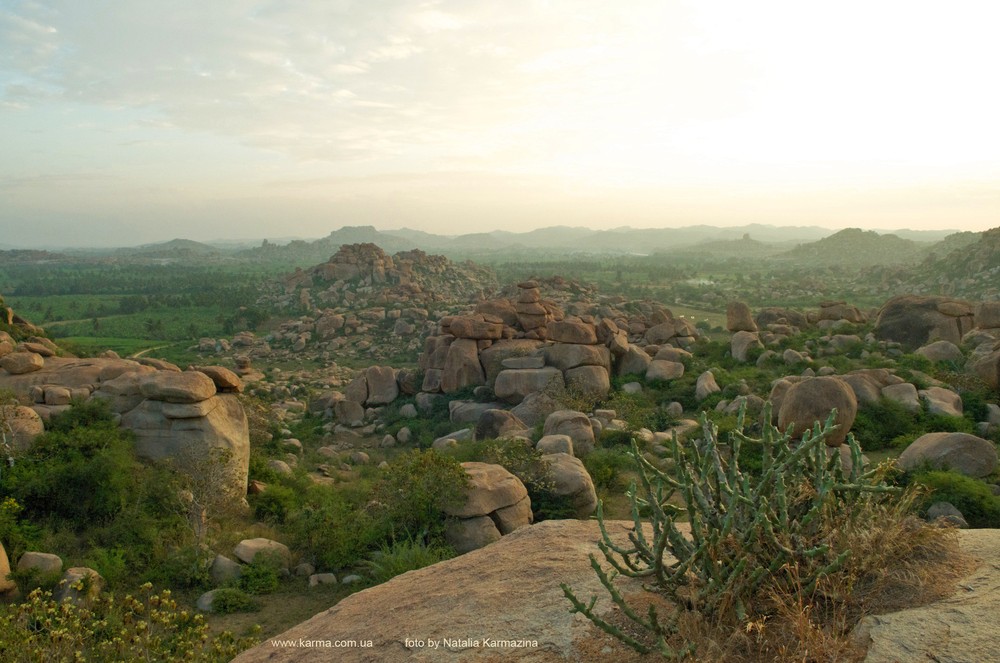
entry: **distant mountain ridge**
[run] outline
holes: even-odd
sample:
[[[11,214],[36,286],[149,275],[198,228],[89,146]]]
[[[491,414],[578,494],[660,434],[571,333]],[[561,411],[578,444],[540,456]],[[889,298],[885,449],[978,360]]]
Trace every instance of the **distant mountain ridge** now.
[[[332,232],[326,237],[314,241],[296,240],[280,246],[266,241],[261,246],[239,252],[238,256],[252,259],[285,258],[310,265],[327,259],[343,244],[372,243],[391,253],[413,248],[447,255],[453,259],[492,256],[499,252],[511,252],[544,255],[548,254],[643,255],[674,250],[708,242],[736,240],[749,233],[754,240],[761,242],[811,241],[828,235],[831,230],[812,226],[786,227],[751,224],[745,226],[726,228],[702,225],[679,228],[636,228],[624,227],[607,230],[595,230],[581,227],[555,226],[524,232],[498,230],[449,236],[408,229],[380,231],[371,226],[346,226]]]

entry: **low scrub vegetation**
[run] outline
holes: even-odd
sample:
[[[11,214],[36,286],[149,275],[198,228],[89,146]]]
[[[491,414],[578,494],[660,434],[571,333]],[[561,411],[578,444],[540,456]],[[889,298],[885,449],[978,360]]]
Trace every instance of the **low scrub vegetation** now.
[[[48,591],[34,590],[23,603],[0,606],[0,660],[10,663],[83,660],[101,663],[116,663],[122,661],[193,661],[209,663],[230,661],[239,652],[256,643],[255,637],[238,638],[229,633],[211,634],[204,617],[180,607],[169,591],[155,593],[147,583],[136,593],[117,598],[114,594],[102,594],[83,605],[67,601],[58,603]]]

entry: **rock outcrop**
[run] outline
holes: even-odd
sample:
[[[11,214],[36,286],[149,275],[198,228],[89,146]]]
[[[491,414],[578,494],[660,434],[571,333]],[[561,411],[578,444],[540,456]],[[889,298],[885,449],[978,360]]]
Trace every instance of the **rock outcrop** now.
[[[446,513],[453,518],[446,527],[446,537],[450,545],[460,554],[481,548],[532,522],[531,503],[526,489],[519,479],[500,465],[477,462],[466,462],[461,464],[470,479],[464,504],[447,508]]]
[[[0,389],[9,389],[22,398],[33,402],[31,409],[43,420],[52,414],[67,409],[72,398],[100,398],[108,402],[112,412],[121,415],[121,424],[136,434],[136,452],[141,457],[152,460],[170,459],[180,471],[203,472],[213,462],[220,480],[220,489],[240,498],[246,494],[249,453],[249,434],[246,416],[235,392],[242,388],[238,377],[217,371],[193,371],[161,370],[131,360],[102,358],[80,359],[53,356],[45,359],[44,367],[37,371],[13,374],[0,370]],[[21,436],[27,439],[40,432],[36,421],[23,412],[27,428]],[[220,388],[216,381],[223,381],[229,386]]]
[[[875,335],[880,339],[898,342],[907,350],[912,351],[929,343],[940,340],[948,341],[956,345],[960,344],[964,335],[974,327],[974,309],[972,304],[967,301],[937,296],[902,295],[890,299],[880,308],[875,324]]]

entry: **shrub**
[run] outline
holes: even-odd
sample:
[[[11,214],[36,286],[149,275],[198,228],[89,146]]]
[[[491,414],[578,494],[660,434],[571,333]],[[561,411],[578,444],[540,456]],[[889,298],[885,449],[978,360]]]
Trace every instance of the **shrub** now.
[[[434,536],[443,532],[445,508],[460,504],[464,500],[468,479],[464,470],[456,460],[435,451],[415,451],[400,455],[388,468],[373,488],[373,514],[390,540],[428,534]]]
[[[39,539],[41,533],[39,527],[19,516],[25,509],[12,497],[8,496],[0,500],[0,542],[2,542],[9,557],[13,559],[17,558],[27,550]]]
[[[206,547],[199,545],[189,545],[176,548],[172,550],[149,569],[145,579],[158,585],[171,587],[177,589],[204,589],[209,587],[212,581],[210,569],[214,554]]]
[[[203,616],[180,609],[168,590],[154,595],[151,584],[141,586],[139,595],[117,598],[111,594],[101,594],[83,607],[70,602],[57,603],[48,592],[34,590],[23,603],[0,606],[0,660],[10,662],[87,660],[97,662],[152,660],[171,662],[175,661],[224,662],[257,643],[253,637],[236,639],[230,632],[212,635]]]
[[[633,440],[633,432],[626,430],[608,429],[604,429],[601,433],[599,440],[600,447],[607,448],[618,447],[622,446],[626,447],[630,446]]]
[[[46,426],[46,430],[50,432],[67,433],[79,428],[111,430],[118,430],[118,425],[114,419],[110,409],[110,403],[102,399],[94,398],[85,401],[77,400],[73,401],[69,409],[52,416]]]
[[[415,539],[403,539],[384,546],[374,554],[372,559],[365,562],[365,566],[374,584],[380,584],[396,576],[409,571],[426,567],[454,556],[454,551],[448,547],[431,544]]]
[[[318,486],[307,493],[302,507],[288,516],[284,529],[290,538],[290,543],[317,560],[318,564],[325,568],[337,569],[352,565],[379,542],[385,533],[377,530],[372,514],[363,508],[364,502],[357,502],[341,491],[322,490]]]
[[[620,488],[622,481],[621,476],[622,470],[631,469],[632,465],[631,457],[617,449],[595,449],[584,457],[582,461],[596,488],[610,491]]]
[[[55,591],[61,581],[62,573],[58,571],[47,574],[43,574],[38,568],[27,568],[29,569],[11,571],[8,575],[8,579],[15,582],[21,595],[26,596],[37,589],[50,592]]]
[[[259,519],[277,523],[283,523],[291,512],[298,507],[298,493],[285,486],[274,484],[270,484],[265,491],[253,497],[252,504],[255,516]]]
[[[130,571],[126,563],[125,552],[121,547],[110,548],[96,547],[91,549],[85,561],[85,565],[94,569],[100,574],[109,585],[113,586],[117,585],[127,578]]]
[[[240,589],[232,587],[216,589],[212,601],[212,612],[219,614],[229,614],[239,612],[254,612],[260,610],[260,603],[252,597]]]
[[[280,583],[279,578],[279,570],[283,565],[283,561],[276,556],[259,553],[254,559],[252,563],[243,567],[242,572],[237,581],[237,587],[248,594],[257,595],[268,594],[278,589]]]
[[[953,471],[925,471],[916,473],[911,478],[912,482],[926,487],[929,491],[920,504],[924,512],[933,502],[943,501],[951,503],[961,512],[972,528],[1000,528],[1000,500],[984,482],[968,477]]]
[[[914,498],[883,482],[884,468],[861,471],[861,450],[853,436],[848,438],[854,469],[844,471],[838,453],[827,459],[825,440],[833,426],[833,416],[804,435],[798,446],[770,424],[771,408],[768,403],[761,418],[761,439],[750,440],[744,432],[742,412],[726,449],[718,441],[718,430],[703,417],[704,439],[674,446],[674,471],[668,475],[646,461],[635,444],[632,450],[641,481],[630,488],[635,525],[625,546],[615,542],[604,527],[601,505],[597,511],[603,537],[598,545],[611,570],[607,572],[592,554],[590,563],[617,607],[620,618],[603,619],[595,610],[596,596],[584,604],[565,583],[562,588],[574,611],[643,654],[657,650],[667,658],[684,658],[696,650],[692,636],[714,630],[724,636],[715,642],[729,641],[735,632],[748,632],[798,605],[811,632],[825,633],[841,622],[839,646],[848,647],[849,616],[856,619],[864,609],[861,600],[873,602],[871,589],[888,583],[886,569],[916,550],[945,549],[932,528],[914,528],[903,523]],[[644,615],[637,611],[614,585],[619,573],[656,585]],[[762,448],[762,474],[757,478],[744,473],[740,463],[742,446],[751,441]],[[689,522],[690,538],[677,525],[682,514]],[[893,536],[885,536],[878,528],[891,528]],[[788,658],[815,660],[815,651],[812,658],[796,655]],[[649,522],[643,522],[642,509],[647,509]],[[807,606],[816,606],[815,615],[809,615]],[[844,619],[830,621],[831,613]]]
[[[26,514],[35,519],[54,516],[82,528],[97,522],[106,522],[122,511],[132,496],[143,489],[138,480],[138,464],[132,455],[130,436],[124,432],[101,427],[92,429],[78,428],[65,432],[54,430],[39,436],[31,449],[20,457],[4,474],[3,487],[25,507]]]
[[[867,403],[859,405],[857,415],[851,430],[864,451],[872,451],[889,448],[895,438],[915,432],[918,424],[918,418],[898,403],[884,398],[874,404]]]

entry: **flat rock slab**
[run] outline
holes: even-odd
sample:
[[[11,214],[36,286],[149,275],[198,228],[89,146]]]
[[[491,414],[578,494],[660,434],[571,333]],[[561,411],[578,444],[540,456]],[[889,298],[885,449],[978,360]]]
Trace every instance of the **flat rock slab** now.
[[[969,576],[960,581],[956,594],[932,604],[895,613],[865,618],[860,628],[868,631],[870,646],[864,663],[886,663],[936,661],[942,663],[974,663],[998,660],[997,640],[1000,609],[1000,529],[962,530],[960,537],[963,550],[982,561],[979,567]]]
[[[599,594],[599,606],[613,607],[589,564],[588,554],[599,553],[595,544],[600,535],[596,521],[562,520],[523,527],[488,546],[432,566],[404,574],[381,585],[353,594],[328,610],[233,659],[239,663],[331,660],[372,663],[517,660],[536,663],[628,659],[631,651],[591,625],[583,616],[571,614],[559,584],[566,581],[581,598]],[[608,521],[611,536],[624,541],[627,522]],[[533,644],[528,646],[498,645],[490,640],[523,640]],[[301,641],[330,642],[330,647],[295,646]],[[620,585],[634,591],[640,586],[632,580]],[[596,652],[607,646],[607,657],[594,658]],[[277,645],[279,640],[290,641],[294,646]],[[424,641],[423,647],[412,640]]]
[[[216,392],[216,386],[212,379],[202,372],[194,371],[177,372],[167,371],[158,372],[141,376],[139,385],[141,394],[149,399],[171,403],[196,403],[212,397]]]

